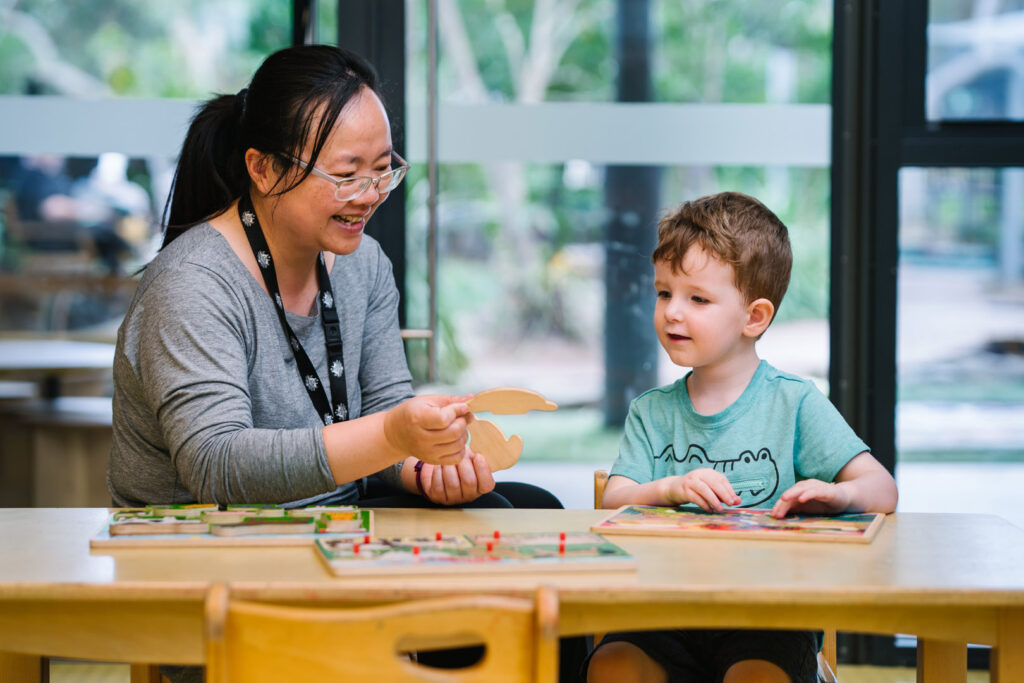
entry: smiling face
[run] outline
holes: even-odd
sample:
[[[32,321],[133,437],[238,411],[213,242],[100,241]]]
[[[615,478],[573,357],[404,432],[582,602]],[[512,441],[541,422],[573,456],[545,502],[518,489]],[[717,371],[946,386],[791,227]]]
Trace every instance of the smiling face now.
[[[277,197],[273,213],[275,225],[284,232],[283,237],[297,250],[314,252],[327,251],[339,254],[350,254],[359,246],[366,223],[388,195],[378,193],[373,184],[361,194],[344,202],[335,200],[335,184],[311,173],[293,189]],[[383,106],[376,94],[364,87],[344,107],[330,135],[315,162],[316,167],[338,179],[360,176],[377,177],[391,169],[392,142],[388,120]],[[312,144],[308,140],[300,155],[303,160],[309,160]],[[300,174],[303,168],[295,164],[287,173]]]
[[[753,352],[753,339],[749,337],[750,309],[734,282],[733,268],[697,246],[691,246],[682,259],[681,268],[675,270],[668,260],[655,261],[655,287],[657,294],[654,323],[661,344],[675,364],[686,367],[697,368],[725,364],[742,354]]]

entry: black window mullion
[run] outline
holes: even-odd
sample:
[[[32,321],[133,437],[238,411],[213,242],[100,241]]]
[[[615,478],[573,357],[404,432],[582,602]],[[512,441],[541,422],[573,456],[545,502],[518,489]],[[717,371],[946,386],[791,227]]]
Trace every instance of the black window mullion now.
[[[899,170],[904,167],[993,167],[1024,166],[1024,123],[1003,121],[926,121],[925,98],[927,59],[928,0],[834,0],[832,206],[830,398],[887,468],[895,469],[897,274],[899,259]],[[892,637],[840,633],[839,661],[883,665],[914,665],[914,653],[898,650]],[[972,651],[968,662],[973,667],[983,664],[984,651]]]
[[[338,0],[338,45],[356,52],[372,63],[378,73],[381,90],[390,119],[393,147],[401,153],[405,153],[404,124],[406,115],[405,98],[405,4],[403,0]],[[399,309],[399,322],[401,327],[406,327],[405,291],[406,277],[406,200],[404,187],[393,193],[377,211],[367,227],[367,233],[377,239],[392,263],[396,284],[403,302]]]
[[[939,122],[918,126],[907,126],[901,141],[902,166],[953,167],[1000,167],[1024,165],[1024,123],[998,122]]]
[[[292,0],[292,45],[299,45],[310,44],[315,40],[316,32],[317,0]]]

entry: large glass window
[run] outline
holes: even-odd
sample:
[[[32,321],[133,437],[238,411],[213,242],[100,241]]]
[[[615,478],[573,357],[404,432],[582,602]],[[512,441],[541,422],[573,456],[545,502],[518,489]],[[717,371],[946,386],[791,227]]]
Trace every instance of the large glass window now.
[[[1001,474],[1007,463],[1019,463],[1024,455],[1024,203],[1024,169],[905,168],[900,171],[900,240],[898,306],[898,372],[897,445],[899,463],[931,462],[934,476],[942,472],[964,486],[977,481],[979,497],[972,494],[941,497],[943,511],[990,509],[1019,522],[1014,486],[992,485],[1009,479]],[[1018,464],[1012,474],[1020,479]]]
[[[656,367],[625,390],[632,396],[682,375],[662,352],[652,332],[653,295],[649,258],[657,216],[684,200],[727,189],[749,193],[765,201],[789,225],[796,255],[793,283],[776,321],[759,346],[763,357],[785,369],[826,382],[828,366],[828,189],[832,3],[825,0],[751,3],[738,1],[681,3],[653,0],[645,6],[643,37],[622,37],[623,7],[643,5],[602,0],[563,0],[554,2],[488,3],[468,2],[438,3],[438,288],[439,382],[459,390],[474,391],[511,384],[538,390],[562,406],[557,413],[494,420],[524,438],[526,460],[581,460],[608,465],[616,456],[621,416],[610,416],[608,336],[650,331],[638,368]],[[408,1],[408,144],[412,162],[426,162],[427,3]],[[427,183],[423,169],[410,177],[408,240],[408,325],[426,325]],[[639,61],[644,94],[627,102],[617,75]],[[622,209],[614,191],[634,181],[650,199],[646,204]],[[628,252],[632,264],[625,273],[610,273],[608,254]],[[639,244],[620,236],[639,220],[651,243]],[[611,280],[628,293],[626,305],[610,303],[607,289]],[[426,368],[416,344],[408,345],[417,371]],[[623,42],[643,55],[621,53]]]
[[[933,120],[1024,120],[1024,2],[1017,0],[990,1],[986,0],[930,0],[928,4],[926,102],[927,118]]]
[[[76,3],[47,0],[19,0],[5,5],[0,26],[0,94],[4,124],[0,128],[0,291],[0,332],[67,334],[111,341],[135,285],[130,275],[153,256],[160,237],[159,222],[171,181],[175,157],[195,102],[219,92],[237,92],[266,54],[290,43],[291,9],[289,3],[233,0],[190,0],[172,3],[141,3],[116,0]],[[333,33],[337,18],[329,3],[321,3],[320,23]]]

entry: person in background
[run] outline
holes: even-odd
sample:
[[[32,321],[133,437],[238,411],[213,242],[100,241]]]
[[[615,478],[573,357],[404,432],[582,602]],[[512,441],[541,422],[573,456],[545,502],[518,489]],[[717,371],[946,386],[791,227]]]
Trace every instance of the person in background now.
[[[692,368],[680,381],[643,393],[631,403],[618,456],[602,499],[606,509],[629,504],[670,506],[695,505],[708,512],[722,512],[726,507],[769,508],[776,518],[792,513],[832,514],[857,511],[892,512],[898,500],[895,481],[812,382],[781,371],[758,358],[755,343],[771,324],[788,286],[793,258],[786,227],[770,210],[754,198],[730,191],[686,202],[661,220],[653,260],[657,300],[653,319],[660,343],[676,365]],[[811,631],[689,629],[608,634],[591,654],[585,670],[589,682],[666,681],[780,681],[815,682],[818,639]]]

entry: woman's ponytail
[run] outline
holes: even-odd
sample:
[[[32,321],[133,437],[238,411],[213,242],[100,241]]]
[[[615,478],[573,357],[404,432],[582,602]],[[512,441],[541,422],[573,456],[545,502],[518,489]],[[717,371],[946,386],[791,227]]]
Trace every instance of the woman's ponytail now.
[[[220,95],[208,101],[198,110],[189,127],[178,161],[171,193],[165,208],[166,227],[162,249],[192,226],[218,215],[248,188],[249,179],[244,160],[244,150],[240,150],[241,128],[244,118],[246,89],[235,95]]]

